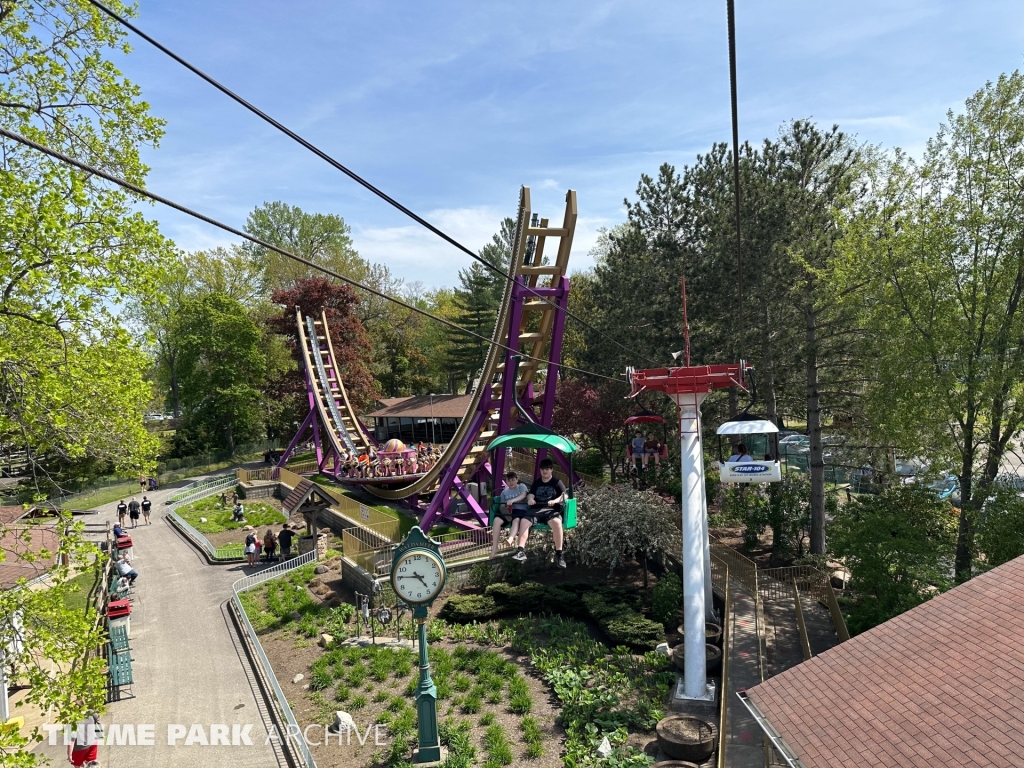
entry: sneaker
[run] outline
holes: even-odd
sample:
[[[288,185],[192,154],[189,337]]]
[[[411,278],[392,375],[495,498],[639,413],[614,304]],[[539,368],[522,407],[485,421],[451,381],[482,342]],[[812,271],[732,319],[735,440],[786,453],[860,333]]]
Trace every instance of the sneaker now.
[[[512,559],[522,562],[526,560],[527,558],[524,547],[519,547],[516,552],[512,555]]]
[[[566,562],[563,555],[559,554],[556,558],[556,563],[557,567],[562,568],[566,568],[567,566]]]

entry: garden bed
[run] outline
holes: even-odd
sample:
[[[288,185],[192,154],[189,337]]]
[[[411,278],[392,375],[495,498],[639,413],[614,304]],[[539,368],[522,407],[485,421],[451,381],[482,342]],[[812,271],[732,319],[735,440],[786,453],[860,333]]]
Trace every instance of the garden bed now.
[[[604,735],[616,746],[612,758],[587,764],[629,767],[651,764],[640,749],[655,738],[654,729],[674,678],[663,655],[610,647],[592,622],[556,615],[507,617],[479,623],[452,623],[436,618],[448,600],[437,601],[429,625],[432,674],[438,689],[438,720],[451,767],[525,765],[548,768],[592,758]],[[310,733],[321,733],[339,710],[351,714],[366,742],[352,735],[348,743],[311,746],[320,768],[394,768],[407,765],[416,736],[415,687],[418,677],[415,653],[411,647],[357,645],[349,638],[356,633],[351,599],[334,572],[315,578],[310,564],[241,596],[300,726],[317,725]],[[329,648],[318,647],[317,640],[324,630],[336,639]],[[406,615],[402,622],[402,637],[410,637],[414,626]],[[387,632],[394,641],[394,625]]]

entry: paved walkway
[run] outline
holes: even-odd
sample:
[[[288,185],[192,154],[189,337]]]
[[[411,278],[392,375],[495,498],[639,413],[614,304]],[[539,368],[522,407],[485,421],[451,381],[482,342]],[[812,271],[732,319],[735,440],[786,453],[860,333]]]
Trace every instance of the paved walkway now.
[[[738,692],[761,683],[755,603],[750,593],[745,590],[733,579],[731,586],[733,608],[730,629],[731,638],[728,674],[729,676],[726,706],[726,732],[722,739],[725,744],[725,765],[729,768],[764,768],[764,752],[761,729],[737,696]]]
[[[110,703],[103,719],[109,741],[114,732],[112,725],[134,727],[137,740],[139,726],[153,726],[152,746],[116,745],[100,747],[100,761],[103,768],[223,766],[229,768],[285,766],[283,758],[267,738],[271,721],[226,604],[231,595],[231,584],[247,572],[241,565],[209,565],[166,519],[166,499],[174,487],[149,494],[154,503],[153,524],[128,531],[133,538],[133,565],[138,572],[131,618],[131,641],[135,698]],[[66,765],[66,750],[59,737],[57,747],[44,743],[35,750]],[[238,745],[205,745],[216,736],[212,726],[224,727],[228,743],[234,738]],[[116,520],[115,503],[100,507],[100,520]],[[243,732],[253,744],[244,745]]]

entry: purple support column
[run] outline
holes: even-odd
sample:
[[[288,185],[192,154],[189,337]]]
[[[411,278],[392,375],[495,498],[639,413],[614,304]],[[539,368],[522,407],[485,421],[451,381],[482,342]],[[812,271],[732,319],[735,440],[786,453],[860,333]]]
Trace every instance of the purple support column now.
[[[288,460],[311,425],[315,417],[315,412],[311,410],[307,415],[295,434],[291,442],[276,466],[277,468],[284,467]]]
[[[512,305],[509,322],[509,333],[506,343],[507,349],[505,350],[502,394],[500,404],[497,432],[499,436],[505,434],[510,428],[516,417],[514,404],[517,393],[517,382],[513,380],[511,388],[509,384],[509,374],[514,366],[512,358],[518,349],[520,329],[522,322],[524,298],[527,294],[523,284],[523,277],[518,277],[511,296]],[[493,474],[499,483],[503,477],[506,453],[503,449],[494,458]]]

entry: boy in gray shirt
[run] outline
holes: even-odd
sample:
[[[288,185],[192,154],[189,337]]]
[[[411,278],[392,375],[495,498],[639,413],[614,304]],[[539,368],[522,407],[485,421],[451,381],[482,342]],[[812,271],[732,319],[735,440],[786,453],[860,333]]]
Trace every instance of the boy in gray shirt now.
[[[505,476],[505,483],[506,487],[500,494],[501,505],[495,514],[492,529],[492,541],[491,558],[496,557],[503,525],[508,524],[510,528],[510,533],[506,541],[510,546],[514,540],[521,521],[525,522],[527,529],[532,525],[532,520],[527,522],[522,519],[529,517],[529,508],[527,503],[528,487],[519,481],[517,473],[513,471],[508,471]]]

